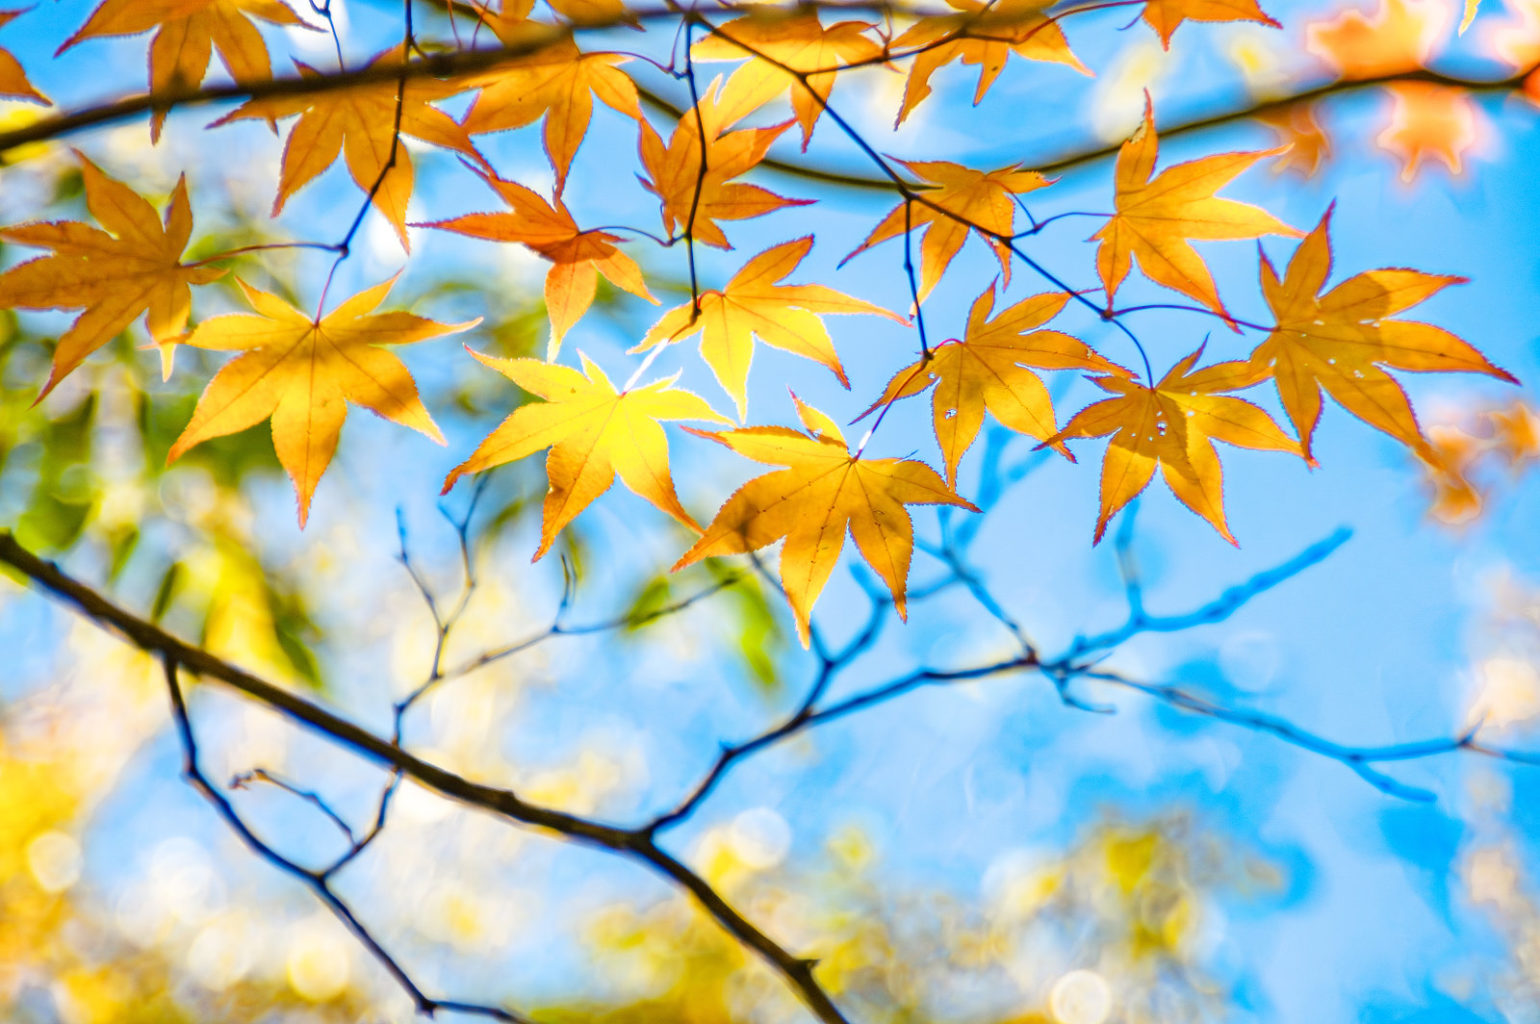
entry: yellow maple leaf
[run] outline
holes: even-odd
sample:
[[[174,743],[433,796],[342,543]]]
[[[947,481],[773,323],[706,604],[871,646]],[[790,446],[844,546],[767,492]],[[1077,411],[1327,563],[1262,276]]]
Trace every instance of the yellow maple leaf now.
[[[50,100],[33,86],[17,58],[8,50],[0,48],[0,95],[48,104]],[[25,11],[0,11],[0,29],[11,21]]]
[[[1493,19],[1482,27],[1483,48],[1516,70],[1531,70],[1540,60],[1540,0],[1507,0],[1505,17]]]
[[[636,20],[627,9],[624,0],[546,0],[552,9],[572,23],[579,25],[606,26],[621,23],[636,25]]]
[[[296,490],[300,527],[305,525],[315,487],[334,455],[350,401],[443,444],[444,439],[422,403],[410,373],[397,356],[378,346],[404,344],[468,330],[480,320],[448,325],[404,312],[373,313],[395,283],[395,277],[352,296],[327,316],[316,318],[301,312],[280,298],[237,280],[255,314],[228,314],[205,320],[179,342],[196,348],[243,353],[220,369],[202,393],[189,422],[168,453],[168,465],[200,442],[244,430],[270,417],[275,451]]]
[[[266,97],[250,101],[212,123],[212,127],[243,119],[263,119],[274,125],[280,119],[298,115],[285,143],[279,186],[271,214],[278,216],[288,199],[343,156],[354,182],[367,193],[379,183],[372,202],[392,224],[404,248],[409,248],[406,230],[406,211],[413,187],[414,169],[406,146],[393,143],[399,82],[389,79],[308,94]],[[470,88],[466,81],[444,82],[414,76],[401,91],[400,133],[434,145],[455,150],[485,165],[465,129],[450,116],[430,104]],[[400,63],[399,50],[394,48],[376,56],[367,67],[387,67]],[[323,73],[299,61],[295,62],[302,76],[319,80]]]
[[[666,147],[649,122],[641,121],[640,156],[649,177],[641,179],[644,186],[661,199],[664,230],[672,235],[677,227],[691,231],[696,241],[722,249],[732,248],[716,221],[749,219],[792,205],[806,205],[813,200],[787,199],[756,185],[731,181],[760,163],[771,144],[793,123],[789,121],[762,128],[727,130],[731,124],[717,99],[718,82],[713,80],[695,108],[683,112]],[[701,134],[706,139],[705,170],[702,174]]]
[[[580,229],[558,194],[552,203],[521,184],[476,171],[511,206],[511,212],[475,213],[419,225],[447,230],[483,239],[521,243],[553,264],[545,279],[544,293],[552,334],[547,359],[556,359],[563,337],[591,305],[600,274],[617,286],[656,305],[637,263],[615,246],[620,237],[603,231]]]
[[[1093,378],[1095,383],[1115,396],[1081,409],[1060,431],[1042,444],[1050,445],[1072,438],[1098,437],[1113,434],[1104,458],[1100,486],[1100,508],[1093,540],[1099,544],[1112,517],[1148,486],[1158,465],[1168,486],[1180,501],[1211,524],[1230,544],[1236,542],[1227,525],[1223,507],[1222,471],[1214,440],[1245,448],[1301,453],[1300,445],[1282,431],[1265,411],[1242,399],[1220,393],[1254,385],[1259,378],[1245,361],[1229,361],[1193,371],[1202,346],[1175,365],[1153,388],[1127,377],[1111,375]]]
[[[667,439],[659,421],[686,419],[729,423],[693,392],[672,386],[677,376],[618,391],[600,368],[580,352],[583,371],[534,359],[503,359],[471,352],[474,357],[544,401],[521,405],[484,439],[471,456],[448,475],[443,488],[446,493],[461,476],[509,463],[549,447],[546,463],[549,486],[544,502],[541,541],[533,560],[541,558],[564,527],[611,486],[617,473],[628,488],[698,533],[701,528],[678,501],[670,473]]]
[[[932,93],[928,80],[936,70],[954,60],[981,68],[972,103],[977,106],[1000,74],[1012,52],[1026,59],[1064,64],[1086,75],[1092,74],[1072,52],[1059,26],[1043,15],[1051,3],[1040,0],[999,0],[987,3],[982,0],[946,0],[957,13],[924,15],[890,44],[888,52],[914,51],[902,105],[894,124],[901,125],[917,105]]]
[[[696,61],[749,59],[729,77],[719,98],[726,123],[733,123],[752,113],[790,87],[792,108],[802,132],[804,152],[836,81],[838,70],[844,65],[870,62],[881,55],[882,48],[864,33],[873,27],[869,22],[843,21],[825,27],[814,10],[760,9],[712,29],[712,34],[698,41],[691,52]]]
[[[1257,22],[1275,28],[1281,28],[1280,23],[1262,11],[1256,0],[1147,0],[1142,17],[1159,35],[1164,49],[1169,50],[1171,37],[1179,25],[1185,20],[1204,22],[1225,22],[1246,21]]]
[[[149,76],[151,92],[166,93],[194,89],[202,82],[214,50],[237,82],[264,80],[271,76],[270,56],[252,17],[277,25],[311,28],[283,0],[104,0],[81,27],[58,48],[57,55],[87,39],[138,34],[156,29],[149,51]],[[152,111],[151,137],[157,140],[166,115],[164,110]]]
[[[1405,391],[1382,367],[1416,371],[1478,372],[1516,383],[1515,377],[1490,363],[1477,349],[1446,330],[1423,323],[1387,318],[1425,300],[1450,285],[1466,279],[1393,267],[1362,272],[1319,295],[1331,271],[1329,226],[1332,209],[1328,209],[1315,229],[1299,244],[1281,281],[1264,253],[1260,272],[1263,293],[1277,325],[1249,359],[1256,372],[1273,374],[1283,406],[1299,434],[1307,457],[1311,457],[1313,433],[1321,412],[1322,388],[1349,412],[1423,454],[1428,448]]]
[[[848,389],[849,382],[829,334],[818,314],[877,314],[903,323],[902,318],[886,309],[817,284],[790,285],[778,284],[799,265],[814,243],[812,235],[764,250],[746,263],[721,291],[706,291],[700,294],[698,316],[692,302],[666,312],[650,329],[633,352],[684,340],[701,332],[700,353],[721,385],[735,400],[740,422],[746,414],[748,372],[753,353],[753,337],[828,367]]]
[[[79,152],[87,209],[107,231],[76,221],[39,222],[0,229],[0,238],[22,245],[55,250],[53,254],[29,260],[0,274],[0,308],[47,309],[85,309],[58,341],[50,374],[39,400],[91,354],[145,313],[149,335],[157,343],[173,339],[185,329],[191,310],[191,284],[205,284],[224,274],[222,269],[181,263],[181,257],[192,232],[192,215],[184,177],[178,180],[162,221],[150,203],[127,186],[104,173]]]
[[[924,201],[913,201],[899,204],[881,220],[864,242],[842,260],[841,265],[865,250],[887,240],[927,225],[920,244],[921,268],[917,297],[923,302],[961,248],[971,228],[994,248],[1007,287],[1010,281],[1011,251],[1000,238],[1014,235],[1015,200],[1011,197],[1047,186],[1053,182],[1037,172],[1013,165],[984,172],[947,161],[898,161],[914,174],[935,187],[923,190]]]
[[[619,66],[631,58],[614,53],[584,53],[570,37],[560,38],[465,81],[481,90],[461,122],[471,135],[525,127],[544,115],[543,142],[556,174],[557,191],[561,192],[576,153],[588,129],[596,97],[611,108],[640,122],[643,116],[635,83]],[[482,17],[504,45],[512,47],[550,34],[551,25],[527,19],[532,2],[523,2]],[[619,4],[590,5],[586,8],[563,12],[577,20],[613,21],[624,9]]]
[[[913,546],[913,526],[905,504],[947,504],[980,511],[956,494],[933,469],[921,462],[907,459],[867,459],[851,454],[838,427],[825,414],[796,400],[796,408],[808,434],[784,427],[751,427],[716,433],[685,428],[758,462],[788,467],[750,480],[727,500],[697,542],[673,566],[676,571],[707,557],[750,552],[785,538],[779,571],[803,647],[809,646],[811,610],[837,562],[848,529],[863,557],[887,584],[900,618],[906,617],[906,584]]]
[[[933,387],[933,428],[943,454],[948,484],[955,487],[957,464],[976,438],[986,408],[1008,428],[1041,441],[1054,435],[1057,430],[1051,399],[1040,377],[1030,369],[1085,369],[1125,376],[1130,372],[1102,357],[1082,341],[1056,330],[1035,330],[1060,313],[1069,296],[1061,292],[1029,296],[990,319],[995,297],[993,282],[972,304],[964,339],[950,339],[935,347],[927,357],[897,372],[879,398],[859,419],[894,401],[919,394]],[[1054,447],[1069,457],[1061,442]]]
[[[1137,258],[1141,270],[1154,282],[1187,294],[1229,319],[1204,261],[1192,247],[1190,241],[1240,239],[1275,234],[1297,237],[1303,234],[1259,207],[1214,196],[1216,191],[1260,159],[1282,153],[1282,149],[1214,155],[1171,166],[1154,175],[1158,144],[1150,98],[1147,93],[1143,124],[1120,148],[1115,169],[1115,214],[1090,238],[1101,242],[1097,252],[1097,266],[1111,310],[1115,293],[1131,267],[1131,258]]]

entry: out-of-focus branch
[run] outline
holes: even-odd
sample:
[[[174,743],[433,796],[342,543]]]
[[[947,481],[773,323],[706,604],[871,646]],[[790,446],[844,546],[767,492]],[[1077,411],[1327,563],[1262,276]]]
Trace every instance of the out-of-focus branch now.
[[[689,892],[717,924],[776,969],[823,1024],[848,1024],[847,1020],[813,976],[813,963],[788,951],[738,911],[698,875],[656,844],[651,832],[622,828],[532,803],[509,790],[474,782],[422,759],[325,708],[181,640],[118,605],[21,546],[9,531],[0,530],[0,562],[15,568],[45,590],[68,603],[100,625],[116,631],[135,646],[191,673],[217,680],[266,705],[296,723],[323,734],[369,761],[394,769],[437,794],[522,824],[542,828],[572,841],[604,849],[649,867]]]
[[[497,1006],[431,997],[418,985],[407,971],[379,942],[346,902],[340,898],[330,884],[330,871],[319,871],[308,868],[282,854],[253,831],[227,797],[211,784],[201,769],[197,742],[179,679],[179,660],[172,652],[162,652],[163,667],[171,704],[173,720],[183,748],[183,773],[188,781],[211,805],[222,819],[254,853],[281,871],[305,884],[349,932],[362,944],[409,995],[417,1012],[430,1016],[444,1010],[479,1016],[512,1024],[534,1024],[527,1018]],[[315,801],[330,814],[330,809],[316,796]]]
[[[1165,615],[1152,615],[1145,609],[1139,577],[1132,567],[1132,555],[1127,549],[1124,531],[1119,532],[1119,557],[1129,604],[1129,615],[1124,624],[1107,632],[1077,638],[1059,660],[1066,663],[1080,660],[1088,654],[1112,649],[1143,633],[1184,631],[1198,626],[1223,621],[1253,598],[1277,586],[1326,559],[1352,537],[1352,529],[1341,527],[1330,535],[1311,545],[1292,558],[1224,590],[1218,597],[1188,612]],[[1125,513],[1125,524],[1134,520]]]

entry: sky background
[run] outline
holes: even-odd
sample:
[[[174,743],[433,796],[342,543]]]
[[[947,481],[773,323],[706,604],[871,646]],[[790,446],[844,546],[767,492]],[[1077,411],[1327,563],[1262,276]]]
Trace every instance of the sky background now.
[[[1115,704],[1115,716],[1065,708],[1042,678],[1014,677],[914,693],[743,765],[672,842],[678,851],[723,822],[784,823],[788,863],[815,863],[826,837],[853,823],[870,832],[889,873],[987,901],[1010,864],[1062,846],[1109,809],[1137,818],[1173,805],[1191,807],[1204,826],[1286,866],[1287,884],[1206,929],[1220,974],[1245,980],[1241,1009],[1276,1021],[1501,1019],[1470,985],[1499,955],[1498,937],[1455,891],[1460,851],[1486,828],[1481,792],[1511,788],[1508,820],[1522,837],[1540,813],[1540,772],[1453,756],[1390,768],[1395,777],[1437,795],[1428,805],[1386,796],[1340,765],[1260,735],[1077,682],[1086,699]],[[1506,485],[1479,523],[1453,530],[1430,519],[1420,471],[1401,446],[1329,404],[1317,434],[1318,469],[1282,454],[1222,450],[1233,549],[1156,483],[1139,503],[1134,538],[1151,612],[1185,612],[1346,526],[1354,535],[1337,553],[1218,624],[1128,643],[1107,664],[1141,679],[1184,683],[1346,743],[1377,744],[1454,735],[1466,724],[1492,645],[1482,630],[1500,583],[1540,578],[1540,490],[1530,478]],[[1483,378],[1401,375],[1425,421],[1465,406],[1532,395],[1537,366],[1536,111],[1518,100],[1481,99],[1486,136],[1461,179],[1434,169],[1405,184],[1393,159],[1372,147],[1388,102],[1364,93],[1329,105],[1322,116],[1339,148],[1324,173],[1306,183],[1259,165],[1224,191],[1308,230],[1334,200],[1334,278],[1391,264],[1471,277],[1410,314],[1454,331],[1525,382],[1523,390]],[[723,651],[709,605],[656,627],[656,643],[557,641],[475,683],[476,699],[510,712],[502,732],[477,738],[530,778],[599,748],[628,771],[602,812],[625,820],[670,805],[709,764],[719,741],[751,734],[796,698],[814,668],[796,651],[783,655],[786,691],[766,696]],[[433,509],[440,482],[496,420],[434,409],[450,442],[444,449],[355,409],[303,533],[285,480],[248,486],[266,563],[312,565],[336,608],[323,664],[336,701],[377,726],[422,667],[430,635],[393,557],[398,507],[435,582],[453,585],[453,536]],[[1118,10],[1074,24],[1069,38],[1097,78],[1013,60],[983,104],[968,109],[973,73],[953,66],[936,73],[937,94],[898,134],[888,131],[899,91],[876,74],[841,81],[832,101],[885,153],[992,167],[1054,155],[1081,141],[1125,135],[1148,85],[1159,125],[1237,103],[1245,92],[1232,55],[1249,47],[1287,45],[1323,7],[1268,4],[1285,33],[1249,26],[1183,26],[1169,54]],[[1124,620],[1112,544],[1091,545],[1102,441],[1072,445],[1080,463],[1042,459],[988,511],[972,551],[992,593],[1049,653]],[[717,287],[753,252],[812,231],[819,241],[792,281],[817,281],[901,311],[908,301],[897,240],[834,269],[892,203],[882,194],[821,192],[810,183],[768,173],[754,181],[819,204],[726,227],[735,250],[703,253],[702,284]],[[505,957],[433,968],[518,994],[586,978],[581,952],[541,943],[542,928],[560,931],[563,897],[591,905],[651,881],[595,855],[544,844],[495,895],[521,923]],[[275,183],[281,144],[259,123],[202,131],[216,110],[176,113],[155,152],[136,123],[72,140],[116,176],[166,184],[187,167],[200,221],[206,181],[262,210]],[[139,755],[93,830],[87,865],[100,885],[127,884],[153,861],[220,840],[205,808],[176,780],[174,745],[164,736]],[[845,423],[916,353],[912,328],[868,317],[829,320],[853,384],[849,394],[817,366],[759,345],[750,376],[750,423],[791,423],[787,386]],[[685,538],[640,499],[616,489],[582,515],[590,543],[572,621],[601,619],[676,558]],[[836,697],[924,665],[957,668],[1009,653],[1009,637],[959,592],[919,605],[836,684]],[[0,34],[61,109],[87,104],[142,73],[144,38],[87,42],[53,64],[44,59],[85,15],[82,3],[43,6]],[[599,107],[566,196],[580,223],[658,227],[653,199],[634,181],[634,138],[624,119]],[[420,230],[394,299],[407,300],[464,267],[506,302],[537,294],[544,265],[511,248]],[[562,586],[555,559],[528,565],[539,530],[530,519],[490,552],[482,570],[497,582],[478,638],[538,633]],[[4,692],[17,696],[66,672],[70,619],[40,598],[7,590],[0,606],[0,648],[22,652]],[[1159,374],[1207,339],[1209,359],[1242,357],[1261,335],[1233,336],[1211,317],[1147,312],[1131,320]],[[675,476],[686,507],[704,517],[757,467],[672,430]],[[419,174],[413,221],[499,207],[449,154],[412,147]],[[344,230],[361,197],[339,165],[293,199],[273,230],[329,239]],[[612,322],[591,314],[566,340],[564,363],[586,351],[619,382],[636,364],[624,354],[657,312],[628,298]],[[974,238],[924,308],[933,338],[957,336],[971,301],[1000,268]],[[1266,322],[1251,241],[1203,246],[1226,302],[1239,317]],[[1031,240],[1029,252],[1070,281],[1092,283],[1094,218],[1068,218]],[[1024,198],[1036,216],[1110,208],[1110,164],[1102,161]],[[400,270],[404,258],[383,218],[369,214],[359,255],[341,266],[333,294],[341,297]],[[924,397],[895,407],[869,451],[939,461]],[[478,139],[501,174],[544,191],[552,180],[534,129]],[[336,0],[346,53],[358,58],[390,45],[396,8]],[[483,329],[404,354],[422,383],[481,373],[457,348],[491,346]],[[1272,144],[1267,131],[1239,125],[1162,145],[1162,163]],[[821,598],[815,621],[837,640],[859,624],[866,599],[843,566]],[[338,780],[344,804],[364,808],[374,779],[291,739],[283,756]],[[693,341],[666,352],[653,364],[725,411],[732,406],[696,356]],[[1125,338],[1073,308],[1055,323],[1119,362],[1138,365]],[[304,300],[315,301],[327,258],[319,253],[276,265]],[[866,173],[855,150],[821,122],[809,159]],[[431,750],[470,728],[446,700],[419,727]],[[204,740],[233,762],[259,744],[227,715]],[[683,282],[682,252],[628,246],[649,272]],[[412,307],[439,320],[464,319],[480,300],[449,295]],[[1058,382],[1060,421],[1097,392],[1072,379]],[[998,308],[1047,287],[1019,265]],[[1137,276],[1120,291],[1120,304],[1174,299]],[[269,33],[308,61],[325,61],[330,43]],[[964,457],[959,492],[974,493],[983,445]],[[662,58],[667,33],[614,37]],[[1496,3],[1458,47],[1479,54]],[[259,812],[297,828],[291,814],[258,795]],[[912,582],[935,578],[936,561],[916,554]],[[937,538],[935,513],[915,510],[920,537]],[[1005,464],[1030,459],[1031,441],[1012,439]],[[1496,73],[1500,65],[1454,56],[1449,66]],[[1294,243],[1271,237],[1261,245],[1280,264]],[[144,606],[144,580],[120,587],[129,606]],[[646,84],[679,99],[682,86],[652,74]],[[0,191],[8,222],[31,216]],[[1246,396],[1278,411],[1269,385]],[[229,870],[254,878],[268,869],[237,861]],[[795,158],[794,127],[775,152]],[[665,309],[683,298],[657,287]]]

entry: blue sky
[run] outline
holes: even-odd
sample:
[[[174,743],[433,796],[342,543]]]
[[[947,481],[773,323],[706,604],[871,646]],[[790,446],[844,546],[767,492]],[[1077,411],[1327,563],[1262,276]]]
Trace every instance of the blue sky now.
[[[1111,717],[1063,707],[1042,679],[1014,679],[917,693],[819,733],[812,749],[773,753],[737,773],[702,811],[702,826],[766,805],[792,825],[793,857],[814,858],[827,831],[855,819],[873,831],[894,872],[973,894],[992,861],[1013,849],[1061,846],[1107,805],[1137,816],[1176,802],[1196,806],[1208,824],[1293,865],[1286,895],[1229,919],[1218,962],[1251,980],[1257,1016],[1278,1021],[1373,1019],[1460,1020],[1442,994],[1461,962],[1493,955],[1492,934],[1451,892],[1456,853],[1473,828],[1468,788],[1474,769],[1512,777],[1514,821],[1532,821],[1540,776],[1453,757],[1395,768],[1396,776],[1438,794],[1429,806],[1403,802],[1371,788],[1342,766],[1245,730],[1191,719],[1114,692],[1086,691],[1119,707]],[[1464,724],[1480,617],[1496,574],[1540,578],[1536,484],[1514,485],[1477,525],[1458,533],[1430,521],[1414,461],[1394,442],[1329,406],[1317,436],[1317,470],[1281,454],[1223,451],[1234,550],[1156,484],[1139,504],[1136,537],[1152,611],[1185,611],[1347,525],[1354,537],[1326,562],[1254,601],[1222,624],[1133,642],[1108,664],[1150,681],[1187,682],[1344,742],[1372,744],[1450,735]],[[1466,338],[1526,383],[1523,389],[1467,377],[1402,375],[1419,409],[1529,395],[1537,375],[1536,112],[1518,101],[1482,100],[1495,138],[1460,181],[1434,170],[1403,186],[1390,159],[1366,145],[1382,124],[1382,101],[1361,96],[1333,104],[1325,116],[1340,152],[1324,175],[1306,184],[1256,168],[1226,190],[1308,230],[1333,200],[1337,276],[1391,264],[1471,277],[1414,312]],[[645,651],[600,645],[558,655],[540,670],[561,681],[525,704],[505,741],[528,763],[568,757],[583,736],[624,735],[646,752],[649,771],[636,805],[663,806],[707,764],[719,739],[752,733],[766,721],[766,702],[728,666],[686,660],[677,644]],[[440,481],[491,425],[444,411],[447,450],[354,411],[306,532],[296,530],[286,483],[251,489],[269,559],[321,559],[344,531],[354,535],[349,591],[367,605],[372,590],[405,585],[391,559],[397,505],[432,560],[450,557],[432,508]],[[991,591],[1050,652],[1123,618],[1111,545],[1091,546],[1101,442],[1080,442],[1077,464],[1048,460],[989,509],[973,551]],[[1113,91],[1065,70],[1012,63],[982,106],[968,110],[972,72],[941,70],[928,114],[876,148],[992,167],[1056,152],[1098,118],[1115,124]],[[834,268],[891,203],[886,196],[826,194],[810,214],[793,210],[727,228],[736,250],[702,255],[703,283],[719,287],[749,253],[813,230],[819,244],[793,281],[819,281],[900,310],[908,302],[897,241]],[[786,385],[845,422],[916,350],[913,331],[875,318],[834,318],[831,328],[853,378],[851,394],[813,365],[760,346],[751,373],[750,422],[790,422]],[[915,609],[837,687],[834,697],[921,664],[957,668],[1004,651],[1004,633],[957,595]],[[616,490],[584,514],[598,547],[573,618],[599,618],[635,580],[666,568],[680,539],[645,503]],[[55,65],[39,59],[76,25],[83,5],[42,7],[0,34],[62,107],[88,103],[117,79],[81,73],[102,63],[130,78],[141,67],[144,39],[85,43]],[[599,109],[567,196],[581,223],[631,223],[657,231],[651,198],[633,181],[634,147],[622,118]],[[162,146],[168,161],[266,197],[280,146],[260,125],[201,132],[211,113],[175,115]],[[1185,26],[1153,92],[1160,121],[1227,105],[1240,94],[1225,53],[1252,28]],[[537,291],[540,272],[485,245],[422,232],[398,293],[406,297],[433,279],[422,267],[473,266],[516,295]],[[1234,337],[1209,317],[1148,313],[1133,322],[1159,373],[1208,337],[1211,358],[1237,358],[1261,336]],[[676,475],[685,504],[704,516],[755,468],[674,433]],[[425,221],[497,205],[448,155],[415,153],[421,184],[411,216]],[[934,338],[959,334],[968,304],[999,268],[975,239],[924,309]],[[591,316],[567,340],[565,361],[582,348],[622,380],[635,362],[625,351],[655,315],[638,300],[612,325]],[[339,233],[360,197],[339,166],[292,201],[279,230]],[[1239,316],[1264,318],[1252,242],[1206,246],[1222,294]],[[1093,281],[1090,218],[1064,220],[1032,242],[1032,255],[1077,284]],[[1109,165],[1101,162],[1026,198],[1035,215],[1109,208]],[[553,560],[528,567],[536,536],[526,527],[501,549],[498,565],[532,608],[553,600],[561,579]],[[896,407],[870,450],[939,462],[924,398]],[[1115,80],[1117,48],[1150,43],[1142,26],[1117,35],[1121,12],[1070,30],[1081,58]],[[371,213],[362,252],[337,275],[341,295],[396,271],[402,259],[382,221]],[[483,149],[503,174],[542,189],[550,180],[532,130],[488,138]],[[1238,126],[1163,146],[1162,162],[1270,144],[1265,132]],[[852,630],[865,599],[842,569],[819,602],[817,622],[835,637]],[[389,43],[395,8],[350,4],[347,51],[366,55]],[[898,97],[843,82],[833,102],[875,132]],[[389,670],[387,650],[341,644],[329,654],[328,672],[345,681]],[[723,410],[731,407],[687,344],[656,362]],[[1055,323],[1132,366],[1126,339],[1074,310]],[[448,339],[407,357],[418,374],[479,373]],[[144,763],[167,807],[184,807],[165,742]],[[822,163],[857,169],[860,157],[823,122],[810,153]],[[31,634],[39,613],[34,600],[6,603],[0,637]],[[76,142],[110,168],[137,125]],[[682,253],[635,247],[646,267],[683,279]],[[130,834],[159,812],[157,802],[110,816]],[[325,258],[298,264],[300,294],[313,300]],[[1045,287],[1018,265],[1007,297],[1012,301]],[[1121,301],[1171,301],[1157,286],[1130,282]],[[763,183],[790,196],[814,196],[809,184],[766,174]],[[377,720],[384,704],[344,681],[362,716]],[[1095,395],[1083,382],[1069,382],[1060,417]],[[980,448],[964,459],[960,490],[976,487]],[[1295,32],[1311,11],[1268,8]],[[793,655],[786,663],[793,694],[810,669]],[[1294,243],[1270,237],[1262,245],[1278,263]],[[515,980],[551,972],[538,960],[515,969]],[[921,537],[936,537],[935,516],[916,512]],[[915,582],[937,571],[933,560],[916,556]],[[1005,461],[1025,458],[1031,443],[1015,439]],[[1044,110],[1078,112],[1071,129]],[[1277,411],[1267,387],[1247,395]],[[793,129],[777,152],[794,159]]]

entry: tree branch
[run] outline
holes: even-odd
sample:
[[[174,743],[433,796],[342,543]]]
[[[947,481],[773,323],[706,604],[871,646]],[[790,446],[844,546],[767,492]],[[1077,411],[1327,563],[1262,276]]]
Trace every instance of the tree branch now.
[[[266,705],[296,723],[324,735],[367,760],[394,769],[445,798],[498,815],[517,823],[543,828],[576,842],[604,849],[648,866],[685,889],[722,928],[763,957],[793,988],[823,1024],[849,1024],[813,976],[810,962],[787,951],[730,905],[711,885],[661,848],[646,831],[618,827],[528,802],[512,791],[474,782],[424,760],[322,707],[181,640],[124,609],[21,546],[9,531],[0,530],[0,562],[8,564],[100,625],[112,629],[145,652],[157,654],[169,664],[221,682]]]

